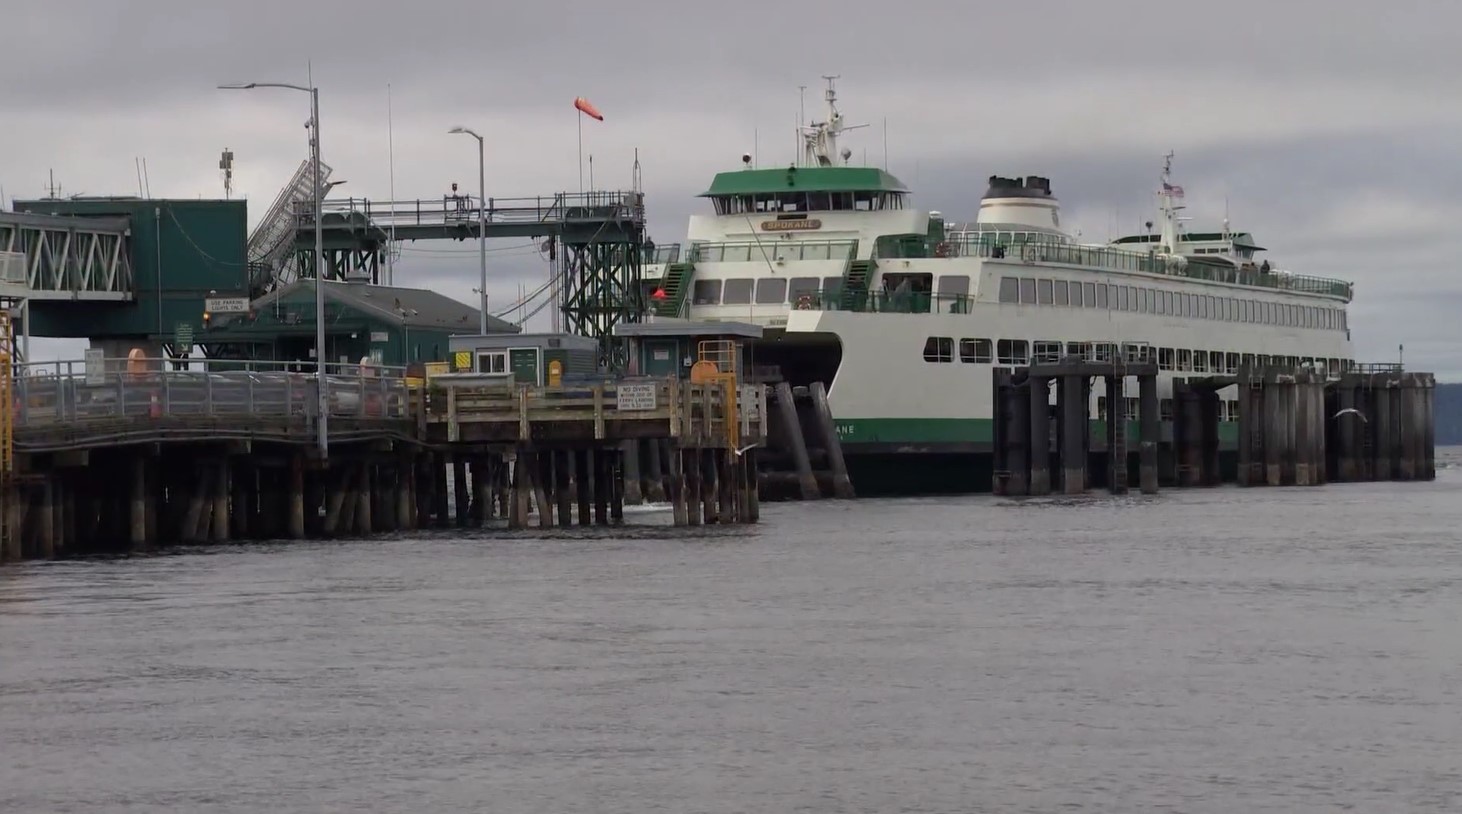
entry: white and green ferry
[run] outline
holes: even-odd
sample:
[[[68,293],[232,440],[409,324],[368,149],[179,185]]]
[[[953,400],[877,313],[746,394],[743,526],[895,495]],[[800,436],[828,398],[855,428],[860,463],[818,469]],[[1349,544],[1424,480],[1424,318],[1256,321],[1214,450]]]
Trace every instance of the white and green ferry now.
[[[648,283],[664,291],[653,306],[658,315],[758,323],[766,336],[754,349],[756,365],[797,385],[823,381],[854,483],[860,492],[882,491],[872,480],[886,473],[912,490],[943,489],[968,478],[989,482],[969,456],[988,460],[991,442],[991,367],[1020,365],[1073,353],[1099,358],[1110,353],[1152,354],[1158,363],[1166,415],[1172,378],[1235,372],[1242,362],[1268,360],[1338,371],[1352,363],[1347,314],[1353,287],[1344,281],[1293,274],[1270,266],[1249,233],[1228,229],[1197,233],[1183,228],[1183,190],[1170,179],[1171,155],[1161,173],[1155,229],[1104,244],[1084,243],[1064,229],[1049,179],[991,177],[973,222],[959,223],[914,206],[908,188],[882,168],[848,165],[851,151],[837,145],[844,123],[829,79],[826,119],[803,128],[804,157],[791,166],[759,170],[743,155],[743,169],[718,173],[705,193],[714,211],[690,217],[687,246],[660,247],[644,272]],[[1093,393],[1092,416],[1104,422],[1109,402],[1099,383]],[[1222,436],[1232,442],[1235,402],[1224,402]],[[1123,394],[1123,408],[1135,414],[1136,391]]]

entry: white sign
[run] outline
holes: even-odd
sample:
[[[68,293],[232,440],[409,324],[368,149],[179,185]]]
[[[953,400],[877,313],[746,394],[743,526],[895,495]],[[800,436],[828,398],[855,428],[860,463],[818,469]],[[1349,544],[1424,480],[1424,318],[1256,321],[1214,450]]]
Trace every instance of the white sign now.
[[[210,313],[248,313],[250,302],[247,297],[217,297],[205,299],[205,310]]]
[[[105,367],[104,350],[99,349],[88,349],[84,350],[85,377],[87,385],[96,386],[105,384]]]
[[[370,341],[373,343],[386,343],[389,339],[388,333],[383,331],[373,331],[370,335]]]
[[[621,411],[652,411],[656,409],[656,395],[657,387],[655,383],[642,383],[638,384],[619,384],[616,390],[617,409]]]

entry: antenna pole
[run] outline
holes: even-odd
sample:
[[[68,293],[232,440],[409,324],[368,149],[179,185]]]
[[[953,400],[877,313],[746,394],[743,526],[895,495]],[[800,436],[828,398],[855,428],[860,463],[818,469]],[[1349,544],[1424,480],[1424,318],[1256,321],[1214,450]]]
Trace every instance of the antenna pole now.
[[[394,202],[394,150],[393,127],[392,94],[391,84],[388,83],[387,115],[388,135],[388,186],[390,199]],[[387,266],[386,279],[386,285],[394,285],[395,220],[390,224],[386,259]]]
[[[883,137],[884,169],[886,173],[889,169],[888,152],[888,140],[887,117],[884,117],[883,122]]]

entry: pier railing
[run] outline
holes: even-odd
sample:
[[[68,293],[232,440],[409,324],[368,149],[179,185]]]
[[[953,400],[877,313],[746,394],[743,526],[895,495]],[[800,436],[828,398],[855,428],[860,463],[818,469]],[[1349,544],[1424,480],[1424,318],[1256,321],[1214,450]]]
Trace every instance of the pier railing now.
[[[527,387],[511,383],[493,384],[471,383],[445,385],[435,382],[426,391],[419,420],[429,436],[431,426],[444,427],[445,440],[531,441],[541,436],[558,437],[583,435],[597,439],[612,437],[678,437],[688,446],[726,446],[739,444],[743,439],[762,439],[767,433],[766,386],[759,384],[737,384],[733,402],[724,384],[643,378],[578,385]]]
[[[309,418],[318,414],[318,379],[315,373],[290,370],[284,364],[263,362],[214,362],[199,370],[165,370],[165,360],[136,360],[129,371],[126,360],[108,360],[100,365],[69,361],[22,365],[13,383],[15,426],[20,430],[86,422],[171,418],[232,419]],[[410,417],[409,389],[402,369],[341,365],[326,367],[327,410],[332,417],[404,421]]]

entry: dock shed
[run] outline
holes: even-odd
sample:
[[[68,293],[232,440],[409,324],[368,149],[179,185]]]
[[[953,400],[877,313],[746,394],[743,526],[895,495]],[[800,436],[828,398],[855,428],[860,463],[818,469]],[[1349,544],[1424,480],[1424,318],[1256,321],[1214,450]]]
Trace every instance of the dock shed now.
[[[617,324],[614,329],[615,336],[629,339],[630,375],[658,377],[674,376],[689,380],[692,366],[700,358],[701,342],[733,341],[741,354],[738,369],[751,370],[750,343],[763,337],[763,329],[760,325],[731,321],[693,320],[673,318],[657,318],[649,322]]]
[[[543,386],[557,385],[564,380],[596,376],[599,372],[599,342],[593,338],[563,333],[460,335],[450,337],[451,371],[455,373],[474,373],[484,376],[499,376],[513,379],[516,383]]]

